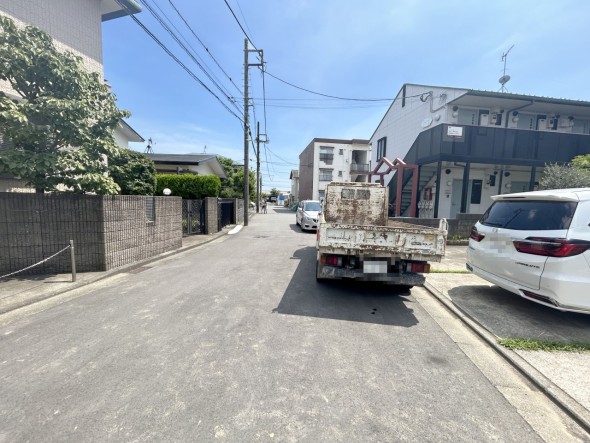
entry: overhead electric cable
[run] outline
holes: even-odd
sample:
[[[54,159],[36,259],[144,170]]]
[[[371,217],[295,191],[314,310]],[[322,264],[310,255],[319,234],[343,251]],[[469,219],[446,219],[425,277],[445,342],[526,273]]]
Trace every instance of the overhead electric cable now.
[[[213,60],[218,67],[223,73],[230,81],[237,90],[243,95],[243,93],[240,89],[234,82],[232,78],[228,75],[210,51],[209,49],[197,35],[193,29],[188,23],[184,17],[177,8],[172,1],[173,0],[168,0],[170,4],[175,11],[193,35]]]
[[[172,53],[170,49],[159,40],[141,21],[134,16],[133,12],[129,10],[127,6],[120,1],[122,0],[116,0],[120,7],[121,7],[129,13],[129,17],[149,35],[164,51],[196,81],[220,102],[223,107],[243,124],[243,119],[237,114],[232,111],[208,86],[177,57]]]
[[[258,50],[254,44],[252,40],[247,33],[240,22],[233,10],[227,1],[228,0],[224,0],[225,3],[228,8],[232,14],[235,20],[238,24],[243,33],[250,43],[255,50]]]
[[[237,110],[239,112],[240,110],[236,103],[231,99],[227,91],[221,86],[219,84],[197,59],[193,53],[181,42],[179,38],[170,28],[165,22],[162,18],[149,4],[146,0],[140,0],[141,2],[148,10],[152,15],[169,34],[186,53],[217,88],[220,92],[224,94],[228,100]]]

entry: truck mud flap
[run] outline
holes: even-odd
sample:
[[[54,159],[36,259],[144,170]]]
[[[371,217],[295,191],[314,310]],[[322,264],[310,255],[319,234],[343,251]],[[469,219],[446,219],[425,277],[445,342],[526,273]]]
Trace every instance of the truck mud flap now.
[[[360,281],[381,281],[389,284],[413,286],[420,286],[424,284],[425,280],[424,275],[416,273],[405,273],[401,274],[397,273],[375,274],[367,274],[354,269],[347,269],[328,266],[324,266],[318,270],[317,275],[318,279],[354,279]]]

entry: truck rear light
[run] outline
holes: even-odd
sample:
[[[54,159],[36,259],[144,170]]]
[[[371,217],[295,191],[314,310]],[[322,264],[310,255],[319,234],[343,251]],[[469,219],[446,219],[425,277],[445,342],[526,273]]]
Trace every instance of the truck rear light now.
[[[517,240],[513,241],[516,250],[522,253],[551,257],[569,257],[581,254],[590,248],[590,241],[558,238],[529,237],[523,240]]]
[[[478,232],[477,228],[474,225],[471,230],[470,236],[469,238],[479,242],[484,238],[485,238],[485,234]]]
[[[426,262],[412,262],[408,263],[408,268],[407,268],[409,272],[420,273],[429,273],[430,271],[430,264]]]
[[[324,264],[330,266],[336,266],[341,267],[342,265],[342,256],[334,255],[326,255],[322,257],[326,259]]]

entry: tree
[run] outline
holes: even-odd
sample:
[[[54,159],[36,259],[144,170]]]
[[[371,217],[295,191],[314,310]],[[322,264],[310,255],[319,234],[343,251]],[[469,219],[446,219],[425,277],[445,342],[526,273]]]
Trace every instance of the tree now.
[[[270,192],[271,196],[278,197],[280,195],[280,191],[278,189],[274,188],[272,188]]]
[[[109,158],[109,174],[115,182],[121,189],[120,193],[124,195],[154,195],[156,187],[156,170],[154,162],[148,157],[142,153],[128,149],[121,149],[118,156]]]
[[[545,166],[543,175],[539,182],[541,188],[546,189],[562,189],[569,188],[590,187],[590,169],[585,169],[571,165],[549,164]]]
[[[56,49],[50,36],[34,26],[18,28],[10,18],[0,15],[0,79],[9,83],[15,94],[12,98],[0,91],[0,132],[5,146],[0,155],[0,172],[4,172],[23,178],[39,192],[63,190],[64,185],[67,190],[81,193],[116,194],[120,188],[107,173],[108,169],[106,158],[116,156],[119,149],[114,141],[113,132],[120,120],[130,114],[117,108],[114,97],[97,73],[89,73],[84,69],[81,58],[70,52],[60,52]]]
[[[243,166],[234,171],[234,166],[235,162],[231,159],[223,156],[218,155],[217,157],[223,168],[228,178],[220,180],[222,188],[220,193],[220,197],[225,198],[243,198],[244,193],[243,172]],[[250,171],[249,180],[249,195],[251,200],[254,200],[256,196],[256,178],[254,172]]]

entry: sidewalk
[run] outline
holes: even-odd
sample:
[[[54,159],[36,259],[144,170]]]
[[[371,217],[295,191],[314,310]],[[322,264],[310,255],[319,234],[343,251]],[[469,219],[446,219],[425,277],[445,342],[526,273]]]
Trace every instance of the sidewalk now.
[[[72,274],[34,275],[16,275],[4,280],[0,280],[0,315],[19,308],[95,282],[116,274],[127,272],[131,272],[135,269],[161,259],[199,246],[212,241],[228,233],[235,226],[231,225],[223,228],[220,232],[214,234],[183,236],[182,247],[176,250],[155,256],[145,260],[104,272],[91,272],[77,273],[75,282],[72,282]]]

